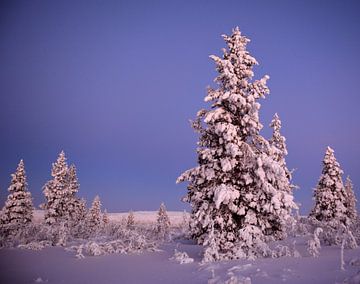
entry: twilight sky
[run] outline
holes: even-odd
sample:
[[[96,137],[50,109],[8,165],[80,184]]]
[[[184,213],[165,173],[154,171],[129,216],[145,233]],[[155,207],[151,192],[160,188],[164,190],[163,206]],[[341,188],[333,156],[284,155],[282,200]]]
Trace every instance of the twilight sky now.
[[[331,146],[345,173],[350,175],[355,185],[355,192],[360,200],[360,117],[359,113],[360,19],[360,3],[355,1],[189,1],[0,1],[0,203],[4,202],[12,173],[22,157],[25,162],[29,186],[36,206],[43,202],[42,187],[50,177],[51,165],[63,148],[70,162],[76,165],[81,186],[79,194],[90,202],[98,193],[107,211],[155,210],[163,200],[170,211],[190,208],[179,200],[186,192],[186,184],[175,185],[175,180],[182,171],[196,165],[195,151],[197,138],[188,122],[199,109],[208,106],[203,102],[206,86],[211,85],[216,74],[213,62],[207,57],[211,54],[220,55],[225,44],[220,35],[230,34],[233,27],[239,26],[243,34],[251,39],[248,49],[260,64],[255,70],[255,79],[268,74],[271,94],[261,102],[260,118],[264,126],[262,133],[266,138],[270,136],[269,123],[274,113],[278,111],[283,123],[283,133],[286,137],[289,153],[287,160],[289,168],[295,168],[294,181],[300,188],[295,193],[296,201],[302,203],[302,212],[307,213],[312,205],[312,193],[321,172],[321,163],[327,145]]]

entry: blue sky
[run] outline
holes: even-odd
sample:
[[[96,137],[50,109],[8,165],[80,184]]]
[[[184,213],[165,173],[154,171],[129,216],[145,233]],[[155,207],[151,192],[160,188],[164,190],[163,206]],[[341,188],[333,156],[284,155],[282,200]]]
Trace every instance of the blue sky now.
[[[283,133],[286,137],[289,153],[287,160],[288,166],[295,169],[294,182],[301,188],[295,191],[296,201],[302,204],[302,212],[308,212],[312,205],[312,193],[321,172],[321,162],[327,145],[332,147],[344,171],[352,177],[357,195],[359,195],[360,178],[358,174],[360,167],[359,94],[358,87],[360,59],[360,4],[356,1],[156,1],[1,1],[0,9],[0,201],[4,202],[12,173],[20,158],[24,159],[28,177],[29,188],[37,205],[43,201],[42,186],[50,177],[51,165],[63,148],[70,162],[77,166],[81,186],[79,194],[90,202],[97,193],[108,211],[155,210],[163,200],[169,209],[176,210],[189,209],[180,199],[186,192],[186,184],[176,185],[175,180],[182,171],[196,165],[195,151],[197,138],[188,122],[199,109],[208,106],[203,102],[206,87],[212,84],[216,74],[214,65],[208,56],[212,54],[220,55],[224,44],[220,34],[231,33],[232,27],[239,26],[243,34],[251,39],[248,49],[260,64],[255,70],[256,79],[268,73],[271,94],[261,102],[260,118],[265,127],[261,133],[268,138],[270,133],[268,125],[274,113],[278,112],[283,122]]]

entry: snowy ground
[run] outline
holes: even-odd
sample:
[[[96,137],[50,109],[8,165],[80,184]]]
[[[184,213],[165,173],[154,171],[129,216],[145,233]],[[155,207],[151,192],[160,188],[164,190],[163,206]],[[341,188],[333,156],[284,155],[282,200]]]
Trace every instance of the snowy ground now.
[[[318,284],[343,283],[360,283],[360,249],[350,250],[345,250],[345,271],[340,270],[340,247],[322,247],[320,257],[314,258],[309,255],[306,250],[306,239],[297,238],[296,247],[302,257],[296,258],[291,257],[258,259],[254,261],[244,260],[237,260],[201,265],[201,258],[202,248],[191,241],[182,239],[175,240],[160,246],[160,251],[126,255],[122,254],[115,254],[99,256],[88,256],[83,259],[76,258],[74,252],[67,251],[60,247],[49,247],[39,251],[34,251],[22,249],[0,249],[0,283],[155,283],[264,283],[268,284],[283,283],[314,283]],[[172,259],[175,250],[186,253],[195,261],[187,264],[180,264]],[[155,214],[149,212],[135,213],[139,222],[150,222],[155,220]],[[173,212],[169,214],[172,220],[181,220],[183,212]],[[110,214],[110,219],[120,219],[128,214],[117,213],[119,214]],[[37,212],[37,216],[41,218],[41,212]],[[293,239],[289,239],[287,243],[292,243]]]

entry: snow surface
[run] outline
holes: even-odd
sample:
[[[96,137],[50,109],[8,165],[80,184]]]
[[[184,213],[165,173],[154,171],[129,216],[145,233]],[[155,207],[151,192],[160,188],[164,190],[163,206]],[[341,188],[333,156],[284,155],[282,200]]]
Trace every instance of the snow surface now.
[[[61,247],[48,247],[36,251],[16,248],[0,250],[0,283],[123,283],[263,283],[271,284],[284,283],[327,283],[360,283],[360,248],[351,250],[345,249],[344,254],[345,270],[341,271],[341,251],[340,246],[321,246],[319,257],[311,257],[307,250],[307,238],[297,237],[296,242],[296,250],[300,253],[300,257],[265,258],[259,258],[253,261],[247,260],[239,260],[225,261],[201,264],[203,248],[192,241],[181,238],[161,245],[159,251],[136,254],[115,254],[95,256],[87,256],[78,259],[75,252],[65,250]],[[155,222],[157,212],[134,212],[135,216],[139,222]],[[168,212],[171,221],[182,220],[183,212]],[[113,220],[121,220],[121,218],[126,217],[128,213],[109,213],[109,218]],[[289,238],[281,244],[290,246],[295,239]],[[38,221],[42,217],[43,211],[36,211],[35,216]]]

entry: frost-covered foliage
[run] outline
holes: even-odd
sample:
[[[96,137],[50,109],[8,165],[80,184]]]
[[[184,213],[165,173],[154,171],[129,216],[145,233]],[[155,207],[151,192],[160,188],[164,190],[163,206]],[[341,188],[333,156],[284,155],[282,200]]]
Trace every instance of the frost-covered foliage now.
[[[143,225],[138,225],[128,229],[126,222],[121,223],[109,222],[105,227],[100,236],[100,234],[94,237],[89,238],[80,243],[79,245],[72,246],[67,249],[76,252],[76,257],[81,259],[87,256],[94,256],[118,253],[124,254],[133,253],[140,253],[146,251],[153,251],[157,250],[158,243],[156,234],[154,234],[151,226]]]
[[[182,217],[182,221],[180,225],[182,235],[186,238],[188,238],[190,233],[190,222],[188,213],[184,210]]]
[[[135,224],[135,217],[133,211],[131,210],[128,215],[126,221],[127,228],[133,228]]]
[[[102,220],[101,205],[100,197],[97,195],[94,199],[92,203],[91,207],[88,212],[86,218],[86,225],[89,233],[92,234],[96,234],[100,229],[102,224]]]
[[[204,253],[202,262],[206,263],[207,262],[212,262],[217,260],[220,258],[219,255],[219,246],[217,241],[215,238],[213,221],[211,221],[210,231],[208,233],[205,239],[203,244],[206,246]]]
[[[194,259],[189,257],[187,253],[185,252],[183,252],[177,251],[175,248],[174,255],[170,260],[174,260],[180,263],[181,264],[186,264],[194,262]]]
[[[158,211],[157,218],[157,222],[156,231],[161,239],[166,239],[169,234],[170,226],[170,220],[166,211],[166,208],[164,203],[161,203],[160,207]]]
[[[20,160],[17,168],[15,173],[11,175],[12,178],[11,183],[8,189],[9,193],[3,209],[2,208],[1,221],[1,225],[5,230],[5,227],[15,229],[20,229],[24,226],[32,222],[33,216],[33,206],[31,194],[28,190],[27,185],[25,169],[23,160]]]
[[[313,238],[308,241],[308,247],[307,249],[310,255],[314,257],[318,257],[320,253],[321,244],[320,241],[319,236],[323,231],[323,229],[319,227],[320,228],[316,228],[313,235]]]
[[[219,84],[217,89],[209,88],[205,101],[212,101],[212,110],[200,110],[192,126],[200,135],[197,152],[198,156],[198,166],[186,171],[178,178],[177,182],[188,181],[188,193],[184,200],[188,201],[192,205],[191,224],[192,235],[200,244],[204,244],[212,230],[216,240],[217,253],[212,253],[215,259],[227,259],[247,257],[253,257],[263,254],[266,249],[266,241],[270,239],[279,239],[285,237],[285,221],[292,218],[290,212],[296,205],[293,200],[290,182],[282,164],[274,158],[274,147],[258,133],[262,127],[259,120],[260,98],[264,98],[270,92],[265,82],[270,78],[266,76],[259,80],[252,80],[253,74],[253,67],[258,64],[245,48],[249,40],[236,28],[231,36],[222,36],[227,44],[227,49],[223,49],[223,57],[210,56],[215,62],[218,75],[215,80]]]
[[[343,184],[342,177],[343,172],[334,155],[334,150],[327,146],[327,148],[323,162],[323,169],[317,186],[314,192],[315,205],[308,217],[319,220],[322,224],[333,227],[335,229],[339,227],[342,224],[349,226],[351,222],[348,217],[349,213],[347,206],[347,193]]]
[[[357,215],[356,204],[357,200],[355,196],[353,188],[353,184],[349,176],[347,176],[344,187],[345,187],[345,191],[347,195],[347,200],[346,204],[347,210],[347,215],[351,223],[354,223],[357,217]]]

